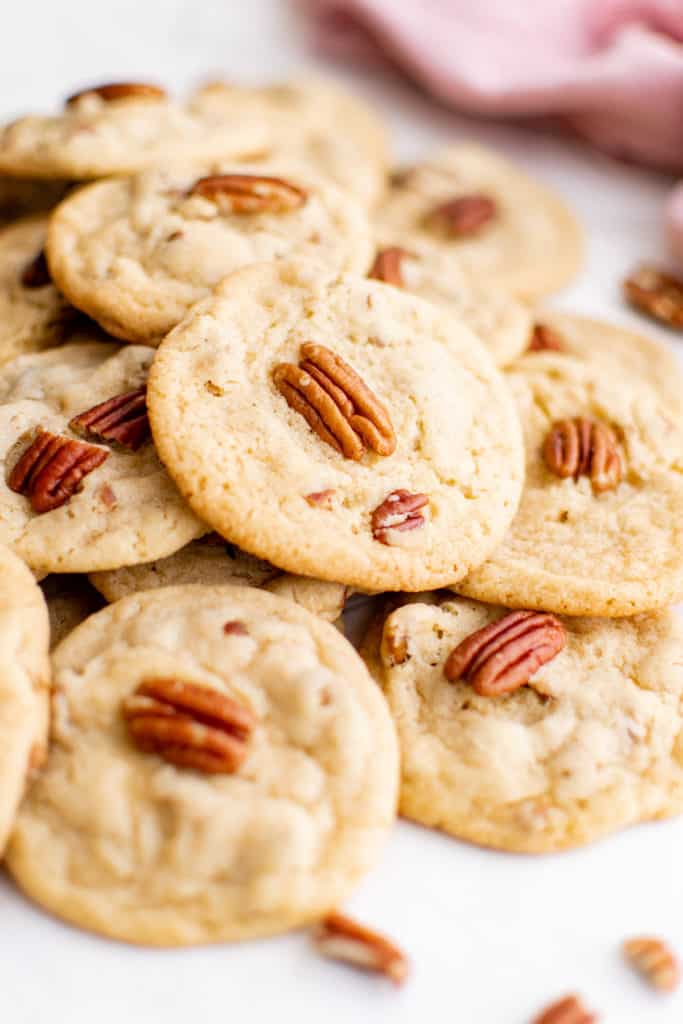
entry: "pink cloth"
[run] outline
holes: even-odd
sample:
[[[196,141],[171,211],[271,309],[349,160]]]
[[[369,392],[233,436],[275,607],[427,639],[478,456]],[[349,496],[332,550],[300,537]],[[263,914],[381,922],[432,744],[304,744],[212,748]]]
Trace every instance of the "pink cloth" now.
[[[582,136],[613,155],[664,168],[683,169],[683,0],[423,0],[299,0],[315,17],[318,41],[325,51],[337,56],[389,61],[407,72],[420,85],[441,100],[467,112],[492,116],[561,115]],[[667,210],[669,233],[676,255],[683,265],[683,184],[676,190]]]

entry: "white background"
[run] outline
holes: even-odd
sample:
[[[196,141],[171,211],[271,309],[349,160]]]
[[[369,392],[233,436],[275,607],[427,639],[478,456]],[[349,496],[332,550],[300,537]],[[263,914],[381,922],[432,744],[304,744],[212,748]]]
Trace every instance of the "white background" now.
[[[410,952],[415,970],[403,990],[316,958],[303,934],[248,945],[165,952],[129,948],[81,933],[50,919],[24,901],[7,882],[0,879],[0,1021],[4,1024],[122,1024],[295,1021],[299,1024],[377,1021],[464,1024],[525,1024],[546,1001],[575,988],[613,1024],[683,1021],[683,995],[667,1000],[650,993],[621,963],[617,947],[626,935],[648,931],[667,936],[683,952],[683,825],[683,821],[639,827],[583,851],[539,859],[486,852],[407,824],[398,825],[381,864],[357,891],[348,908],[361,919],[386,931]],[[215,72],[247,81],[270,78],[310,65],[302,26],[282,0],[202,0],[130,0],[109,4],[74,0],[4,1],[0,53],[0,114],[45,109],[81,85],[119,79],[155,79],[179,90]],[[354,75],[355,84],[380,104],[391,123],[399,156],[414,157],[428,146],[465,134],[495,143],[563,193],[585,225],[589,242],[585,269],[575,285],[555,301],[568,308],[642,326],[619,302],[619,281],[636,260],[662,256],[661,212],[669,181],[646,172],[617,165],[572,143],[515,127],[482,125],[436,109],[406,85]],[[647,330],[667,340],[667,333],[645,324]]]

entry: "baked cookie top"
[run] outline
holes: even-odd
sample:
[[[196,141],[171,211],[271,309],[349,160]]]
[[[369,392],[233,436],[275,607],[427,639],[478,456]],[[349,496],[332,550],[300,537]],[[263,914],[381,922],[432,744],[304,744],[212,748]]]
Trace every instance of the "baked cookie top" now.
[[[374,280],[334,273],[310,262],[296,261],[254,266],[229,277],[170,334],[157,353],[149,383],[150,420],[160,456],[196,513],[242,548],[290,572],[333,580],[366,590],[417,589],[456,581],[495,548],[516,510],[523,474],[520,430],[507,388],[483,347],[466,327],[430,304]]]
[[[226,275],[247,264],[296,256],[313,258],[336,270],[366,271],[372,252],[367,217],[357,202],[332,185],[298,170],[292,176],[283,165],[214,162],[171,167],[167,164],[128,179],[95,183],[62,203],[51,220],[47,255],[54,279],[73,302],[114,335],[128,341],[157,342]]]
[[[446,281],[451,268],[463,271],[476,280],[525,298],[535,298],[562,287],[577,273],[582,257],[582,238],[579,226],[562,201],[545,187],[530,179],[497,153],[475,144],[466,143],[449,146],[430,160],[394,175],[394,185],[376,213],[376,231],[382,245],[398,245],[414,253]]]
[[[34,217],[21,220],[0,230],[0,364],[28,352],[37,351],[59,344],[74,325],[76,311],[59,292],[51,280],[43,252],[47,231],[47,218]]]
[[[533,317],[529,306],[501,289],[472,279],[459,267],[452,265],[446,268],[440,259],[426,249],[419,252],[392,245],[384,247],[379,245],[369,276],[406,290],[441,307],[471,329],[490,352],[497,365],[506,366],[527,349],[531,338]]]
[[[397,725],[402,761],[401,813],[470,841],[511,851],[548,852],[587,843],[631,824],[683,811],[683,627],[677,615],[666,612],[615,620],[534,615],[523,622],[526,633],[502,622],[504,616],[525,614],[454,597],[440,604],[411,604],[394,611],[385,622],[375,668]],[[492,697],[483,675],[497,656],[499,674],[524,657],[532,668],[559,628],[564,646],[530,675],[527,685]],[[453,679],[446,678],[450,653],[477,631],[501,620],[498,637],[479,647],[481,657]]]
[[[683,436],[680,419],[646,382],[626,372],[563,354],[548,353],[523,359],[507,376],[524,429],[527,457],[526,480],[520,508],[502,544],[485,563],[459,584],[457,590],[471,597],[512,607],[535,608],[568,614],[620,616],[658,609],[683,598]]]
[[[7,856],[11,872],[30,897],[53,912],[77,924],[129,942],[176,945],[242,939],[281,931],[318,918],[339,905],[359,878],[375,864],[395,815],[398,779],[396,737],[383,697],[352,647],[335,628],[288,602],[252,588],[187,586],[140,593],[109,606],[76,629],[54,653],[54,717],[49,761],[22,808]],[[179,743],[163,742],[164,719]]]
[[[268,142],[267,128],[264,122],[242,116],[195,109],[175,103],[161,89],[136,83],[113,83],[88,90],[68,100],[63,110],[55,115],[32,115],[23,117],[0,128],[0,173],[27,178],[81,180],[134,172],[157,163],[173,159],[239,158],[260,151]]]
[[[250,87],[220,82],[209,83],[198,91],[189,104],[200,110],[225,111],[232,116],[255,118],[266,122],[271,141],[266,151],[271,158],[298,159],[354,195],[367,207],[374,206],[386,190],[389,162],[389,145],[386,130],[377,113],[362,99],[324,78],[309,76],[260,87]]]
[[[289,599],[330,621],[336,620],[343,610],[346,597],[346,587],[342,584],[284,573],[269,563],[249,555],[214,533],[193,541],[172,555],[153,562],[90,574],[90,580],[107,601],[115,601],[134,593],[165,586],[188,584],[221,585],[227,584],[258,587],[262,587]]]
[[[28,778],[38,769],[46,756],[50,675],[48,654],[49,632],[47,609],[42,594],[29,569],[8,549],[0,544],[0,706],[0,855],[3,850]]]
[[[82,341],[38,354],[19,357],[0,368],[0,541],[12,547],[34,570],[45,572],[81,572],[122,566],[170,554],[207,530],[191,513],[157,458],[151,439],[145,409],[145,383],[153,352],[151,348]],[[107,401],[106,409],[96,408]]]

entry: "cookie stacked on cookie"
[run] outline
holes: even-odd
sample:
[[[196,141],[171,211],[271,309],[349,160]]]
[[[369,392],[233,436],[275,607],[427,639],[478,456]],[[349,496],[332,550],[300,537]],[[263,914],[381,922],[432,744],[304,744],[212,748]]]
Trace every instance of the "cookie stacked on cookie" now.
[[[667,605],[683,597],[683,411],[673,358],[649,341],[603,324],[537,311],[531,303],[569,280],[581,261],[580,230],[562,202],[493,153],[467,143],[390,177],[383,127],[365,105],[328,84],[296,82],[260,89],[212,83],[182,106],[148,83],[114,83],[78,93],[58,116],[24,118],[0,131],[0,172],[13,180],[50,183],[35,212],[0,231],[0,542],[6,549],[7,653],[18,675],[3,698],[10,735],[0,827],[10,872],[31,897],[68,921],[129,941],[171,946],[265,935],[325,918],[320,948],[401,980],[406,962],[388,941],[332,912],[379,856],[397,811],[466,839],[514,850],[549,850],[586,841],[628,823],[681,810],[681,634]],[[342,611],[354,591],[378,613],[359,654],[343,635]],[[48,608],[54,637],[50,750],[42,764],[47,725]],[[31,610],[30,630],[18,631],[12,616],[17,598]],[[27,707],[21,730],[10,725],[20,701]]]

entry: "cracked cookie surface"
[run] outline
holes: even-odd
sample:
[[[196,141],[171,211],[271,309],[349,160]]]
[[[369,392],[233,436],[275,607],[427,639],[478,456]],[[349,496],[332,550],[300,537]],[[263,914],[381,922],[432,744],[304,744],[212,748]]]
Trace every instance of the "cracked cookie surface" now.
[[[335,628],[286,601],[250,588],[189,586],[142,593],[110,605],[75,630],[54,653],[54,715],[49,760],[23,806],[7,853],[10,872],[30,897],[50,911],[78,925],[127,941],[159,945],[178,945],[242,939],[286,930],[319,918],[340,904],[361,876],[375,864],[395,816],[398,781],[396,736],[384,699],[354,650]],[[143,679],[170,677],[204,687],[235,700],[257,717],[244,762],[234,774],[212,774],[177,766],[132,744],[120,707]]]

